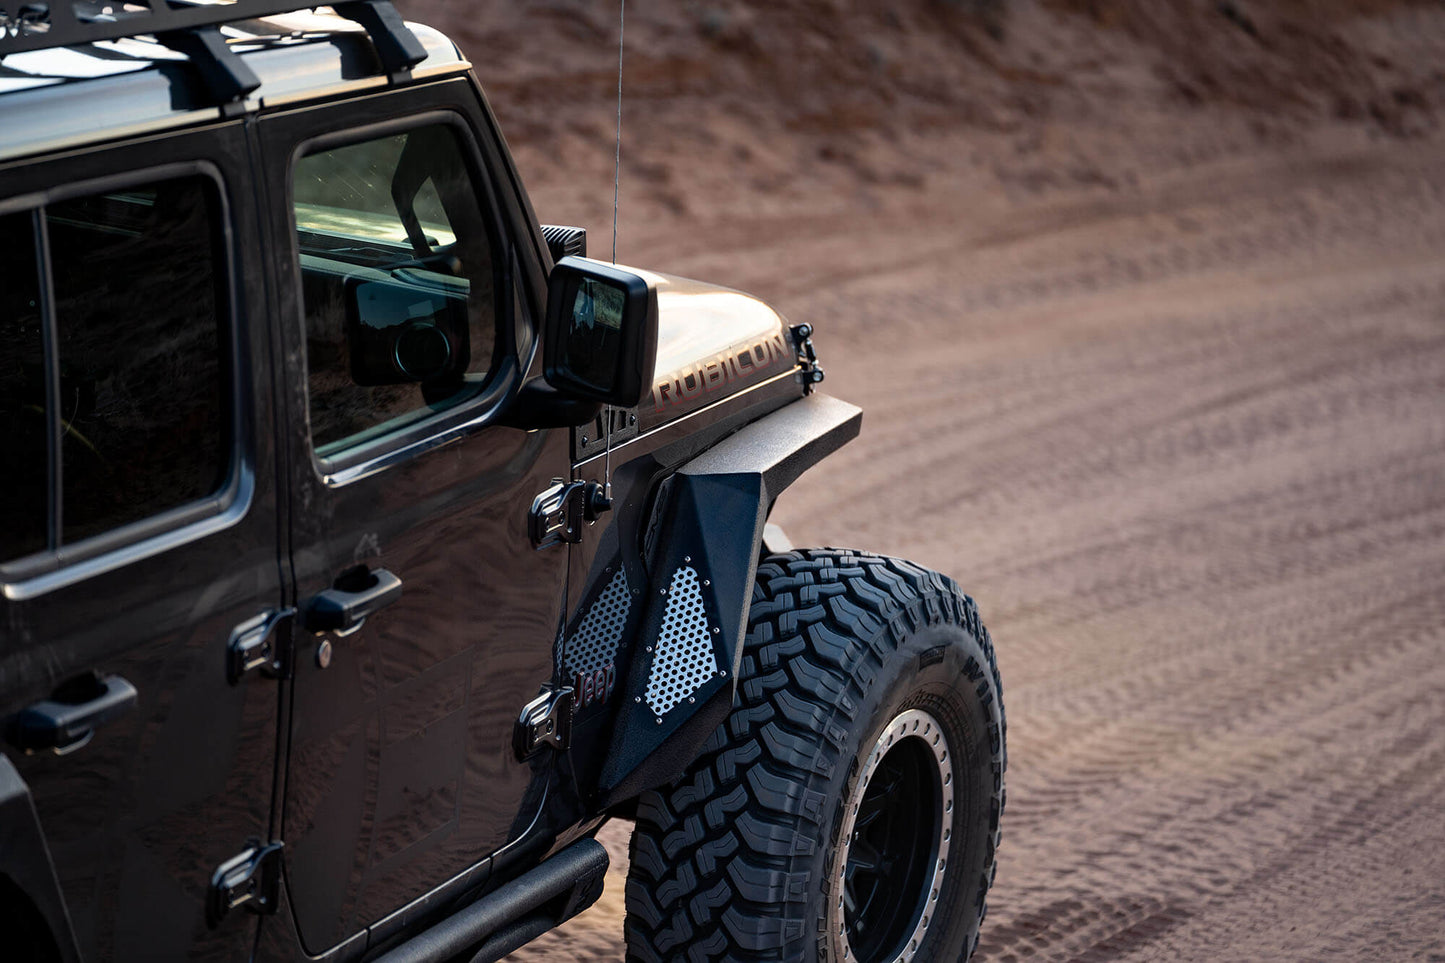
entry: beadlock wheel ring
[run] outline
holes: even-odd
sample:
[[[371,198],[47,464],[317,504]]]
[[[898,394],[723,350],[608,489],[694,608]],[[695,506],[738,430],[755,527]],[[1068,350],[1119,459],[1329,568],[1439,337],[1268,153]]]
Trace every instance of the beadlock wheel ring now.
[[[935,917],[950,846],[954,801],[954,764],[942,725],[930,712],[911,708],[894,717],[881,731],[845,804],[840,846],[828,904],[828,926],[837,937],[845,963],[912,963]]]

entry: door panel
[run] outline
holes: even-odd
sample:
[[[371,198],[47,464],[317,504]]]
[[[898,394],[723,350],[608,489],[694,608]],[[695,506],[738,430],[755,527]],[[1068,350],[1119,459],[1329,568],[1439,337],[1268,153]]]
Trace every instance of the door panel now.
[[[323,118],[308,110],[277,114],[261,122],[270,187],[282,200],[269,207],[294,214],[274,220],[290,410],[309,414],[290,438],[292,521],[290,535],[298,598],[304,601],[329,590],[364,591],[379,570],[401,579],[401,595],[348,633],[298,634],[284,818],[289,889],[298,930],[308,952],[319,953],[480,862],[522,834],[541,805],[542,780],[512,755],[512,723],[553,671],[552,643],[565,587],[566,551],[534,552],[525,523],[533,497],[569,469],[566,433],[473,426],[515,389],[521,375],[511,232],[499,210],[476,131],[485,130],[467,84],[451,82],[329,106]],[[433,360],[427,382],[409,381],[403,340],[421,328],[439,344],[466,340],[467,350]],[[423,168],[405,172],[411,137],[428,144]],[[370,185],[350,192],[333,183],[342,169]],[[437,160],[455,149],[455,170]]]
[[[36,223],[47,236],[57,306],[60,450],[47,552],[5,566],[8,592],[0,634],[0,712],[7,715],[48,698],[70,698],[85,673],[122,677],[137,690],[134,707],[96,727],[92,740],[69,753],[6,751],[30,787],[84,959],[248,959],[259,917],[237,911],[209,929],[204,912],[212,872],[255,838],[270,838],[279,699],[277,683],[254,675],[233,685],[227,678],[226,648],[235,625],[282,605],[270,350],[262,313],[249,310],[264,301],[258,266],[240,264],[242,252],[260,250],[250,199],[237,186],[249,183],[239,123],[105,151],[103,159],[82,154],[4,173],[6,190],[44,192]],[[64,192],[46,192],[51,184],[76,185]]]

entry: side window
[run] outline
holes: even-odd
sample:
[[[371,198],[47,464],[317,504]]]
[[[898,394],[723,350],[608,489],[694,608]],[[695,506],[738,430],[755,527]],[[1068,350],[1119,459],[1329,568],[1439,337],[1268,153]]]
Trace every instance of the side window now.
[[[219,489],[229,468],[228,367],[224,362],[222,260],[218,191],[210,178],[197,175],[139,184],[53,202],[40,209],[47,237],[53,311],[41,315],[31,211],[0,219],[0,244],[19,255],[19,266],[0,292],[0,404],[5,405],[7,452],[24,452],[3,475],[5,515],[23,516],[23,524],[6,524],[1,562],[49,547],[53,550],[195,501]],[[52,471],[59,482],[58,498],[49,498]],[[52,501],[59,518],[51,526],[47,507]]]
[[[296,162],[293,188],[305,314],[309,413],[312,444],[322,458],[413,423],[476,395],[492,368],[496,340],[498,271],[492,236],[457,134],[450,126],[434,124],[403,133],[311,153]]]
[[[62,431],[62,542],[73,542],[205,496],[219,487],[228,464],[223,445],[222,397],[223,393],[212,182],[200,175],[63,201],[47,207],[59,345]]]
[[[0,562],[12,560],[47,548],[48,450],[44,332],[31,212],[0,216],[0,248],[6,262],[0,288],[0,448],[4,453],[4,470],[0,472]]]

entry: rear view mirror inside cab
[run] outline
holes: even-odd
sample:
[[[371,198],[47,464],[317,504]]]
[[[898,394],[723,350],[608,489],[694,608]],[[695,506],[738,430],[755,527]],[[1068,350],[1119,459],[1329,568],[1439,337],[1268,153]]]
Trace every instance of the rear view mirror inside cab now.
[[[651,386],[657,349],[657,296],[654,284],[635,272],[586,258],[568,256],[557,263],[549,278],[548,305],[545,332],[545,366],[547,383],[576,397],[624,407],[636,406]]]

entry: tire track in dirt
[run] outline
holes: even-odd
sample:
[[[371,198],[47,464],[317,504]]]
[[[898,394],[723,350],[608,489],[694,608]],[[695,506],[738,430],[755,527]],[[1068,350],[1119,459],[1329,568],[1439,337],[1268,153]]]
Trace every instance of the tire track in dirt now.
[[[1445,706],[1444,646],[1445,514],[1445,301],[1438,227],[1445,220],[1438,194],[1360,171],[1355,204],[1342,206],[1328,239],[1301,245],[1302,230],[1247,227],[1249,242],[1203,243],[1205,256],[1148,261],[1122,288],[1000,280],[995,319],[961,323],[950,345],[942,309],[961,285],[943,277],[888,349],[835,364],[840,395],[861,397],[875,431],[778,506],[784,522],[804,531],[844,520],[855,538],[946,568],[980,599],[1006,661],[1012,762],[1002,866],[980,957],[990,959],[1206,958],[1316,958],[1352,939],[1344,955],[1405,957],[1439,950],[1429,916],[1440,887],[1417,889],[1399,867],[1413,865],[1422,880],[1440,878]],[[1364,867],[1375,871],[1374,927],[1353,922]],[[848,291],[821,296],[828,308],[792,312],[801,317],[842,315]],[[920,505],[936,521],[923,538],[894,547],[898,532],[916,531]],[[886,291],[850,300],[864,317],[889,302]],[[1048,243],[1060,277],[1093,252],[1068,260]],[[1303,206],[1280,203],[1262,217],[1298,217]],[[1398,926],[1387,925],[1392,905],[1415,907]],[[1396,840],[1409,832],[1427,848],[1416,852]],[[1102,226],[1095,245],[1115,249]]]
[[[1228,160],[1226,177],[1201,165],[1128,202],[1051,203],[969,227],[966,242],[932,255],[945,227],[880,229],[854,259],[901,251],[876,273],[853,276],[822,255],[795,254],[738,281],[816,325],[830,392],[864,405],[865,433],[784,495],[774,514],[799,544],[848,544],[912,557],[951,574],[977,599],[999,649],[1010,716],[1009,796],[1000,869],[978,958],[988,960],[1445,958],[1445,594],[1445,159],[1436,148],[1411,154],[1358,152],[1303,168]],[[602,905],[512,958],[620,959],[622,859],[615,859]],[[625,824],[603,828],[611,849],[625,848]]]

